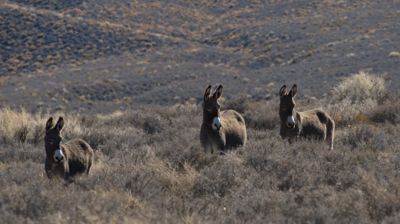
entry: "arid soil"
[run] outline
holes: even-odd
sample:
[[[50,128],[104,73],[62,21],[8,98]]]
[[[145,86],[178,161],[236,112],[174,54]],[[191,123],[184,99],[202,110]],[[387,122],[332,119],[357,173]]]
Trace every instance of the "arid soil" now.
[[[125,1],[76,0],[65,3],[55,3],[51,1],[5,0],[0,3],[0,104],[28,108],[32,111],[43,110],[88,110],[96,112],[107,112],[143,104],[156,104],[169,105],[190,100],[200,101],[203,89],[210,83],[221,83],[226,86],[224,96],[230,98],[240,95],[245,95],[256,100],[268,99],[276,93],[282,83],[296,83],[303,88],[303,96],[319,97],[329,91],[337,82],[353,73],[363,70],[383,75],[387,80],[389,88],[395,90],[400,82],[398,70],[400,45],[400,2],[387,0],[384,5],[379,1],[267,1],[219,1],[212,3],[208,1]]]

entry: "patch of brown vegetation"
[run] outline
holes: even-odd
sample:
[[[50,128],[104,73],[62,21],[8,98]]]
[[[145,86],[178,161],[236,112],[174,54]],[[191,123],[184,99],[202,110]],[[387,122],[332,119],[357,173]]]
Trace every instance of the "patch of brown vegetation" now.
[[[242,98],[224,104],[243,113],[248,125],[249,140],[247,145],[222,156],[204,154],[198,138],[201,121],[201,106],[191,104],[166,107],[148,106],[123,112],[119,111],[106,115],[90,115],[64,114],[69,125],[65,127],[66,138],[81,137],[95,147],[96,160],[89,177],[81,177],[67,187],[56,181],[49,181],[44,174],[43,161],[44,157],[43,132],[47,114],[35,114],[7,109],[0,110],[0,171],[2,175],[0,182],[0,215],[4,222],[61,222],[65,221],[94,223],[103,222],[156,222],[160,220],[167,222],[217,223],[234,221],[241,222],[261,222],[268,220],[275,222],[327,222],[339,223],[398,222],[400,208],[398,168],[400,161],[398,151],[400,126],[392,121],[392,112],[387,104],[377,104],[373,111],[365,115],[368,122],[361,121],[353,122],[351,127],[344,126],[338,127],[334,151],[326,150],[319,142],[299,141],[291,145],[283,141],[279,135],[276,100],[257,102]],[[381,115],[384,121],[375,119]]]

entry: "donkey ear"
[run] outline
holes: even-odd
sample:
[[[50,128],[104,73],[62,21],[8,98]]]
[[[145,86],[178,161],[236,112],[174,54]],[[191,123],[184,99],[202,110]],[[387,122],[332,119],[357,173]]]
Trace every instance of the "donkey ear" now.
[[[204,100],[206,100],[210,95],[211,90],[212,86],[210,84],[206,89],[204,95]]]
[[[278,95],[283,96],[287,94],[286,87],[287,89],[286,85],[284,85],[280,88],[279,93],[280,94]]]
[[[53,123],[53,119],[51,116],[46,123],[46,131],[50,130],[54,125]]]
[[[64,125],[64,121],[63,117],[59,117],[58,121],[57,122],[56,126],[55,126],[58,131],[61,131]]]
[[[298,85],[294,84],[291,89],[289,93],[289,94],[291,97],[295,97],[297,93],[297,86]]]
[[[222,93],[223,86],[221,85],[219,85],[215,91],[214,95],[213,93],[213,98],[217,99],[221,97]]]

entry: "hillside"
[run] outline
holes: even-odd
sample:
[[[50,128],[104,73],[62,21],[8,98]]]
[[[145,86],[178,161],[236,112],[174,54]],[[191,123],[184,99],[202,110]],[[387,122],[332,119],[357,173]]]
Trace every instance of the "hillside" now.
[[[253,99],[266,99],[275,94],[282,82],[297,83],[303,88],[305,95],[318,97],[329,91],[334,84],[353,73],[363,70],[386,75],[390,89],[396,89],[400,81],[398,71],[399,57],[392,53],[398,52],[400,27],[399,16],[400,4],[395,1],[389,1],[382,5],[379,1],[271,1],[267,2],[261,1],[216,1],[134,1],[72,0],[67,3],[39,0],[7,0],[0,3],[0,57],[0,97],[0,104],[5,105],[23,106],[32,110],[53,110],[58,107],[68,111],[85,110],[109,112],[139,104],[159,104],[168,105],[184,102],[192,98],[200,100],[203,89],[210,83],[223,83],[226,87],[225,97],[247,95]]]

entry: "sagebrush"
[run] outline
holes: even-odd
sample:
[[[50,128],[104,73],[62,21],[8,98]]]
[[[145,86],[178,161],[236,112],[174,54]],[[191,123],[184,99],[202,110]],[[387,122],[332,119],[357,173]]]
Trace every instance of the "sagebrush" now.
[[[267,102],[244,99],[224,103],[223,107],[234,107],[244,115],[247,123],[249,140],[246,145],[223,156],[204,153],[200,145],[199,134],[201,119],[201,106],[193,104],[179,105],[168,107],[149,106],[103,115],[81,115],[70,113],[63,114],[66,122],[64,136],[66,140],[76,137],[84,138],[95,148],[95,163],[89,176],[76,179],[72,184],[48,180],[44,174],[44,147],[43,143],[44,123],[50,114],[35,114],[7,109],[0,109],[0,148],[0,215],[2,223],[41,222],[56,223],[108,223],[112,222],[151,223],[307,223],[399,223],[400,199],[398,192],[400,185],[399,175],[400,159],[398,151],[400,127],[396,121],[398,117],[392,108],[400,102],[377,104],[363,119],[346,126],[338,127],[334,151],[329,151],[320,142],[300,141],[290,145],[279,137],[276,97]],[[319,99],[322,106],[326,99]]]

